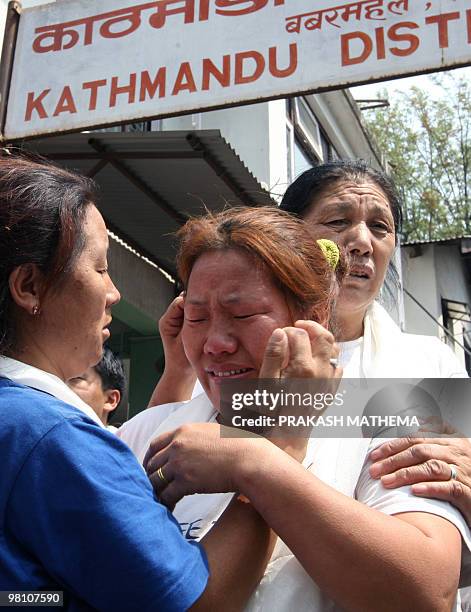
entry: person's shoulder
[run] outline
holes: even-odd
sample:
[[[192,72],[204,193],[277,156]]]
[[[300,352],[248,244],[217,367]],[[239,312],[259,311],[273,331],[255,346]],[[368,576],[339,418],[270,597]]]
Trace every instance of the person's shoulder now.
[[[140,447],[148,440],[150,432],[155,432],[171,415],[185,407],[190,402],[176,402],[172,403],[164,404],[148,408],[139,413],[123,424],[115,434],[128,445],[133,451],[138,456]]]
[[[0,412],[0,420],[5,427],[11,422],[17,430],[23,424],[28,425],[28,428],[36,428],[41,431],[46,431],[58,423],[66,419],[74,419],[90,421],[88,417],[76,408],[46,392],[14,382],[6,378],[0,378],[0,404],[3,408]]]
[[[89,430],[93,432],[97,430],[113,438],[114,436],[101,427],[78,409],[43,391],[28,387],[4,378],[0,378],[0,457],[11,456],[13,462],[20,462],[38,445],[56,430],[60,430],[63,440],[70,439],[75,430],[80,431]]]
[[[179,413],[183,410],[186,416],[185,420],[190,421],[193,413],[202,409],[204,412],[213,410],[205,393],[203,393],[189,400],[163,404],[147,408],[133,417],[122,425],[118,431],[121,438],[125,434],[127,435],[144,428],[147,432],[150,428],[156,428],[169,418]]]
[[[178,402],[163,404],[147,408],[137,414],[120,426],[118,430],[120,437],[125,433],[129,434],[142,428],[148,429],[151,427],[158,427],[170,415],[190,403],[186,401],[184,402]]]
[[[428,370],[427,376],[432,376],[445,378],[450,377],[467,377],[467,373],[455,354],[450,347],[441,340],[435,336],[421,335],[402,332],[401,335],[402,352],[410,357],[421,361],[424,367],[427,366]]]
[[[119,429],[117,434],[132,450],[138,458],[142,460],[151,439],[164,432],[173,430],[186,423],[195,422],[207,422],[214,410],[205,394],[201,394],[189,401],[164,404],[148,408],[125,423]]]
[[[3,467],[2,473],[3,477],[1,497],[3,493],[12,487],[17,475],[28,460],[36,451],[40,453],[42,448],[46,445],[58,447],[62,445],[69,448],[70,452],[74,452],[74,442],[71,441],[75,434],[82,435],[84,428],[92,431],[102,429],[77,409],[44,392],[25,386],[16,383],[4,378],[0,378],[0,463]],[[103,430],[111,439],[115,436]]]
[[[426,350],[425,356],[434,358],[446,356],[453,356],[453,354],[449,347],[438,338],[434,336],[432,336],[402,332],[399,337],[400,341],[403,346],[403,349],[410,350],[414,352],[419,351],[423,354]]]
[[[440,345],[446,347],[446,346],[438,337],[429,335],[421,334],[417,334],[406,332],[401,332],[401,338],[406,342],[413,344],[427,344],[431,346]]]

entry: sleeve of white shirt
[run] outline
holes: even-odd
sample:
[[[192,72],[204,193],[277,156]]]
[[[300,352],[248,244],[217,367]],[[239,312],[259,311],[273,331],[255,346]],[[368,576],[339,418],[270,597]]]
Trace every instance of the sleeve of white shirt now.
[[[462,567],[466,558],[466,565],[470,557],[471,545],[471,532],[464,518],[458,510],[449,503],[435,499],[415,496],[412,492],[410,485],[394,489],[386,489],[381,483],[381,479],[373,479],[368,472],[370,467],[369,452],[388,440],[384,439],[374,439],[370,444],[368,455],[359,477],[355,493],[355,498],[370,507],[389,515],[410,512],[423,512],[440,516],[453,524],[459,531],[462,537],[463,544]]]
[[[125,442],[142,464],[143,459],[156,430],[167,419],[170,414],[182,405],[182,401],[176,403],[164,404],[145,409],[120,427],[115,434]]]
[[[443,378],[468,378],[468,374],[464,366],[449,346],[437,338],[433,338],[434,347],[437,351],[439,357],[440,371],[440,376]]]

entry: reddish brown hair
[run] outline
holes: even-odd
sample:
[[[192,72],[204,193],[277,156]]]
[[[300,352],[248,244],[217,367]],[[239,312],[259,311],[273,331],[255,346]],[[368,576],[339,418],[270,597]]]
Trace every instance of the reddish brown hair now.
[[[275,283],[285,294],[289,304],[302,313],[304,318],[314,320],[324,325],[331,324],[333,306],[338,286],[336,281],[340,281],[345,273],[344,260],[342,256],[335,274],[304,222],[274,207],[253,208],[241,207],[229,209],[217,214],[208,214],[199,218],[191,219],[179,231],[177,235],[180,241],[177,262],[178,273],[186,289],[194,263],[201,255],[209,251],[232,249],[240,249],[262,262],[271,273]]]

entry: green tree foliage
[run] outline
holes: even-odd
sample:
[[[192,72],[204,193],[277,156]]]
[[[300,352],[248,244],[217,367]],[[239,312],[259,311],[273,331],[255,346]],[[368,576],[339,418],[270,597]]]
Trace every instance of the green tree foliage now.
[[[456,78],[451,73],[432,77],[434,85],[433,94],[414,86],[408,92],[394,92],[389,108],[375,109],[364,113],[369,128],[385,156],[402,198],[404,214],[403,241],[414,240],[431,240],[471,234],[471,84],[466,78]],[[384,90],[379,97],[386,98],[387,94]]]

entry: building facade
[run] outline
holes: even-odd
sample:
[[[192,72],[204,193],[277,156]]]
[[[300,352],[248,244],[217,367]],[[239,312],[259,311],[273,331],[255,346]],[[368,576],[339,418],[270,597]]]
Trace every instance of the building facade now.
[[[383,160],[365,128],[360,111],[348,89],[289,99],[285,99],[114,127],[103,130],[43,138],[25,143],[25,147],[94,178],[100,189],[99,207],[110,229],[110,272],[122,295],[121,303],[114,308],[111,346],[124,357],[129,380],[129,414],[133,415],[144,408],[164,365],[162,347],[156,322],[179,290],[175,272],[173,235],[189,216],[201,213],[206,209],[219,210],[228,205],[247,205],[258,206],[277,203],[290,183],[303,171],[313,165],[337,158],[364,158],[377,168],[383,167]],[[42,0],[23,0],[23,8],[44,4]],[[1,0],[0,8],[5,16],[7,0]]]
[[[437,336],[450,346],[471,375],[471,237],[460,236],[452,239],[407,243],[402,246],[402,265],[404,296],[405,332]]]

